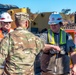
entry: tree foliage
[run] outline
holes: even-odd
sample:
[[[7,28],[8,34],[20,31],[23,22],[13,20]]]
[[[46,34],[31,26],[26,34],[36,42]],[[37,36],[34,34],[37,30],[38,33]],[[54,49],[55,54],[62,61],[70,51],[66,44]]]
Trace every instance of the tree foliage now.
[[[61,12],[65,14],[66,14],[72,10],[70,9],[62,9]]]

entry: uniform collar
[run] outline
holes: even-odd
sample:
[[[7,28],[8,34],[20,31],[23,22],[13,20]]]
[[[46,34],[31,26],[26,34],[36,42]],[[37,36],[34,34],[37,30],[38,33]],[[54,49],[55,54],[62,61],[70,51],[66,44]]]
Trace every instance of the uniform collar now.
[[[15,29],[22,30],[26,30],[27,28],[18,27]]]

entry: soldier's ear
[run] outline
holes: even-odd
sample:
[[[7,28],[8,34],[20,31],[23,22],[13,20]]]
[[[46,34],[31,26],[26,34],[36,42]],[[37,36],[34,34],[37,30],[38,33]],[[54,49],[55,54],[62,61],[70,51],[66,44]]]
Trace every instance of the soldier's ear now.
[[[29,28],[28,21],[26,21],[26,22],[25,25],[26,23],[26,28]]]

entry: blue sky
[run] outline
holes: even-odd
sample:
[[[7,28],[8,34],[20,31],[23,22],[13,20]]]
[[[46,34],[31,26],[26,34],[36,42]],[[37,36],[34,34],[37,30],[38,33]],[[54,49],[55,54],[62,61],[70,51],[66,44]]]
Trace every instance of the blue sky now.
[[[76,0],[0,0],[0,3],[3,4],[10,4],[18,6],[19,8],[23,8],[23,7],[27,8],[28,7],[31,11],[32,12],[34,13],[39,12],[39,13],[42,12],[49,12],[54,11],[61,12],[62,9],[71,9],[70,13],[71,12],[75,12],[76,10]]]

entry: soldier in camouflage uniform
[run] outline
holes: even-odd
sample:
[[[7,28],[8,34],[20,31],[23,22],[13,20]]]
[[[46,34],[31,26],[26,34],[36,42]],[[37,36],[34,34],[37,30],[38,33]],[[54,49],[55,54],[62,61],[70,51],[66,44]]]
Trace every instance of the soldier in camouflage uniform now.
[[[20,13],[16,13],[15,16],[15,20],[17,27],[17,28],[6,37],[3,39],[0,45],[0,71],[4,71],[3,70],[5,71],[1,74],[0,75],[34,75],[34,62],[36,55],[41,51],[39,50],[44,50],[42,51],[46,50],[44,48],[44,44],[42,40],[36,36],[32,34],[32,33],[27,30],[28,26],[28,24],[27,24],[29,20],[29,15],[25,13],[19,12]]]

